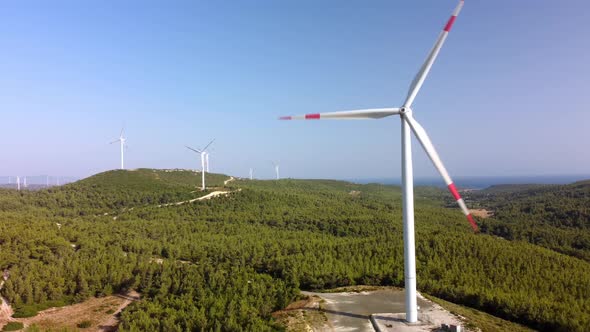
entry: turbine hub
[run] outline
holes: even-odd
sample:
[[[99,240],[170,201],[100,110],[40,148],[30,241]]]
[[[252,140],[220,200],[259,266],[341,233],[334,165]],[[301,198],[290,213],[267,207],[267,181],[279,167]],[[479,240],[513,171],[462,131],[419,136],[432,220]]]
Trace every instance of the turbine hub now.
[[[412,112],[412,109],[409,107],[401,107],[400,110],[400,115],[408,114]]]

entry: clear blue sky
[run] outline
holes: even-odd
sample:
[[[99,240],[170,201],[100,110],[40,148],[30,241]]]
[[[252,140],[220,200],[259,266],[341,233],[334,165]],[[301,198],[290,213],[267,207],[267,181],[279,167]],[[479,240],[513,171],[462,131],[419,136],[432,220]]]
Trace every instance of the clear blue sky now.
[[[257,177],[272,177],[271,160],[279,160],[284,177],[337,178],[367,178],[398,177],[400,173],[399,119],[395,117],[377,121],[279,122],[277,116],[374,107],[396,107],[402,102],[409,84],[456,4],[455,0],[411,1],[252,1],[248,2],[141,1],[0,1],[0,92],[2,156],[0,175],[46,174],[84,176],[119,166],[118,147],[110,144],[125,123],[129,145],[127,163],[128,167],[197,168],[198,160],[183,145],[201,146],[217,137],[211,156],[212,171],[246,176],[252,166]],[[587,57],[590,50],[590,3],[586,0],[557,1],[509,0],[467,2],[414,106],[415,115],[429,133],[453,176],[568,174],[590,174],[590,62]],[[415,140],[415,176],[432,176],[436,173]]]

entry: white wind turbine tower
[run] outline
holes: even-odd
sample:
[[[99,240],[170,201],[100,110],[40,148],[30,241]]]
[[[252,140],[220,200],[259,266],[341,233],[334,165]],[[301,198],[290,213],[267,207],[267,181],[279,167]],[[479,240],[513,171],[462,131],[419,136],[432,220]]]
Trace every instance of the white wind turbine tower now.
[[[280,178],[280,174],[279,172],[280,168],[280,164],[277,162],[273,162],[274,167],[276,175],[276,180],[279,180]]]
[[[124,128],[122,128],[120,135],[120,137],[116,140],[111,142],[110,144],[114,144],[115,143],[120,142],[120,150],[121,164],[120,169],[125,169],[124,166],[124,149],[127,147],[126,142],[126,140],[128,139],[124,138]]]
[[[206,171],[209,172],[209,152],[206,152],[205,155]]]
[[[23,184],[24,188],[27,188],[27,178],[25,175],[24,179],[24,183]]]
[[[17,188],[17,190],[21,191],[20,190],[20,178],[18,175],[16,178]]]
[[[214,139],[201,150],[192,148],[188,146],[185,146],[186,148],[199,154],[200,154],[201,160],[202,185],[202,191],[206,190],[205,179],[205,173],[208,172],[208,159],[207,154],[208,156],[207,148],[213,143],[215,139]]]
[[[250,180],[253,180],[253,170],[251,167],[249,170],[249,176]]]
[[[415,135],[430,159],[444,180],[450,192],[467,218],[473,229],[476,233],[478,228],[471,214],[457,190],[425,130],[413,117],[411,106],[431,68],[465,1],[461,0],[450,17],[421,68],[411,84],[406,99],[400,108],[387,108],[324,113],[282,117],[281,120],[305,119],[378,119],[393,115],[399,115],[401,120],[402,160],[403,219],[405,283],[406,297],[405,301],[406,309],[406,321],[412,323],[417,322],[416,275],[415,266],[414,211],[412,160],[411,149],[411,130]]]

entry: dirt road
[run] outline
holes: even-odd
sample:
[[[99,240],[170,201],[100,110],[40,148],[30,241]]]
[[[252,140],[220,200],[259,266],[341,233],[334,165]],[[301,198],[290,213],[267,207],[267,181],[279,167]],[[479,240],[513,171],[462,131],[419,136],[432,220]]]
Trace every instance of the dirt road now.
[[[233,176],[231,176],[230,179],[224,181],[224,185],[226,185],[230,182],[235,180]]]
[[[139,300],[140,296],[136,291],[131,291],[126,294],[121,294],[113,295],[101,298],[91,298],[81,303],[57,308],[52,308],[39,312],[35,317],[13,320],[21,322],[27,327],[35,324],[42,330],[50,329],[53,330],[78,330],[77,325],[87,320],[91,324],[90,328],[85,329],[85,331],[99,332],[116,331],[119,322],[116,315],[133,302]]]
[[[7,323],[14,320],[10,317],[12,316],[14,312],[12,308],[8,303],[5,298],[1,297],[0,298],[0,329],[2,329],[6,323]],[[3,288],[5,281],[3,280],[1,281],[0,282],[0,290]]]

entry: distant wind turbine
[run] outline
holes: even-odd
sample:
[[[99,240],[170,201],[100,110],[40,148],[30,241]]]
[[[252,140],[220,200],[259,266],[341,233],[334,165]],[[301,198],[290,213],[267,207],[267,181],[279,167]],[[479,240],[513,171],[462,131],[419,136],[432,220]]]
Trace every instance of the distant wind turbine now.
[[[273,162],[274,167],[276,175],[276,180],[279,180],[280,178],[280,172],[279,174],[280,164],[277,162]]]
[[[20,190],[20,178],[18,175],[16,178],[17,183],[16,181],[17,185],[17,190],[21,191]]]
[[[120,152],[121,164],[120,169],[125,169],[124,166],[124,149],[127,147],[126,142],[126,140],[128,139],[124,138],[124,128],[122,128],[119,138],[116,140],[111,142],[110,144],[114,144],[115,143],[120,142]]]
[[[25,175],[24,179],[24,183],[23,184],[24,188],[27,188],[27,178]]]
[[[190,150],[200,154],[201,160],[202,185],[202,191],[206,190],[205,177],[205,173],[208,172],[208,161],[207,154],[208,156],[207,148],[216,140],[214,139],[201,150],[192,148],[193,147],[185,146],[185,147]]]
[[[321,113],[282,117],[281,120],[304,119],[308,120],[331,119],[378,119],[393,115],[398,115],[401,121],[402,161],[402,188],[404,255],[405,284],[406,296],[405,302],[406,306],[406,321],[410,323],[417,322],[416,272],[415,253],[413,171],[412,163],[411,140],[411,131],[415,135],[430,159],[442,177],[450,192],[469,222],[473,230],[477,232],[478,227],[449,175],[425,130],[414,118],[412,114],[412,105],[453,25],[464,4],[464,0],[460,0],[456,7],[419,71],[411,83],[405,101],[401,107],[326,113]]]
[[[253,170],[251,167],[249,171],[249,176],[250,180],[253,180]]]

